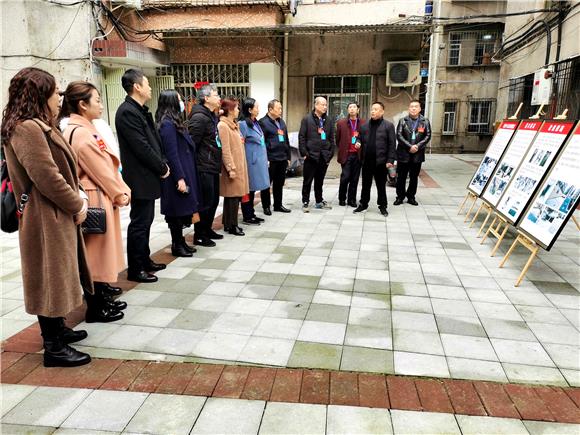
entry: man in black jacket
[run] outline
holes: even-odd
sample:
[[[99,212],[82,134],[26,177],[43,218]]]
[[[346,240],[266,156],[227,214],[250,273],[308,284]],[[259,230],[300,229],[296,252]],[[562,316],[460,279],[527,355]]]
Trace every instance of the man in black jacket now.
[[[409,115],[400,120],[397,127],[397,185],[396,189],[397,197],[394,203],[395,206],[402,204],[406,196],[407,202],[412,205],[417,206],[418,204],[415,198],[417,189],[418,179],[422,164],[425,160],[425,149],[431,138],[431,129],[429,121],[420,114],[421,106],[419,100],[412,100],[409,105]],[[405,190],[407,175],[409,175],[409,186]]]
[[[199,104],[193,107],[189,119],[188,126],[189,132],[196,146],[196,159],[202,205],[203,209],[199,212],[200,221],[194,224],[194,243],[201,246],[212,247],[216,245],[213,240],[223,239],[223,235],[215,233],[212,226],[219,200],[219,180],[222,164],[222,155],[221,144],[218,139],[218,132],[217,127],[218,119],[215,113],[220,107],[220,98],[214,85],[205,85],[198,91]]]
[[[369,122],[361,126],[361,138],[362,184],[361,197],[359,205],[353,212],[358,213],[365,211],[368,207],[370,199],[370,191],[373,178],[374,178],[377,190],[377,202],[380,213],[384,216],[388,216],[386,190],[387,168],[392,167],[395,159],[396,151],[396,142],[394,125],[383,118],[384,112],[384,105],[380,102],[375,102],[371,107],[371,118]]]
[[[123,168],[122,177],[131,189],[131,199],[130,222],[127,235],[128,279],[139,282],[155,282],[158,278],[150,273],[164,269],[166,265],[154,263],[151,259],[149,245],[150,229],[154,219],[155,200],[161,196],[161,179],[169,176],[170,171],[163,154],[160,140],[151,114],[145,103],[151,99],[151,88],[147,79],[141,71],[129,68],[122,77],[122,85],[128,95],[116,112],[115,123],[119,141],[121,158]]]
[[[290,213],[291,211],[282,205],[283,189],[285,181],[286,170],[291,158],[288,134],[286,125],[284,121],[281,117],[282,113],[282,106],[279,100],[273,99],[268,104],[268,114],[259,120],[260,125],[264,134],[267,150],[269,165],[269,175],[272,186],[274,201],[274,211],[285,213]],[[264,214],[271,215],[270,202],[270,188],[262,190],[260,195]]]
[[[299,132],[299,150],[301,155],[304,159],[302,192],[303,212],[308,214],[309,208],[310,190],[314,179],[315,208],[320,209],[329,209],[333,208],[323,199],[323,182],[330,161],[334,152],[335,137],[334,122],[326,116],[327,108],[327,102],[325,98],[316,96],[314,110],[303,118]]]

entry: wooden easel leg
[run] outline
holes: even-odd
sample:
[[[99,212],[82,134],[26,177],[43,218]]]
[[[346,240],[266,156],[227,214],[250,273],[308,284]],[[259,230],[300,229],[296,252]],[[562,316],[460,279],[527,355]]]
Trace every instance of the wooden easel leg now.
[[[525,276],[532,262],[536,256],[538,251],[538,250],[537,246],[532,252],[521,273],[517,279],[514,287],[518,287]]]
[[[576,219],[574,215],[572,215],[572,219],[574,222],[578,230],[580,231],[580,224],[578,220]]]
[[[488,236],[490,232],[494,226],[497,220],[497,216],[495,216],[487,230],[484,235],[480,243],[481,244],[483,244]]]
[[[460,205],[460,207],[457,214],[460,215],[463,209],[463,208],[471,194],[472,193],[468,192]]]
[[[503,267],[512,253],[516,247],[519,241],[519,235],[513,242],[509,249],[502,260],[499,265],[499,268],[503,268]]]
[[[474,195],[472,195],[473,199],[473,201],[470,207],[467,212],[466,216],[464,220],[464,223],[468,221],[471,213],[477,201],[477,197]]]
[[[486,203],[482,203],[477,210],[472,220],[469,225],[469,228],[473,227],[474,224],[478,216],[485,204]]]
[[[478,232],[476,237],[480,237],[484,229],[484,228],[490,217],[493,209],[489,208],[486,216]]]
[[[493,257],[499,248],[500,245],[507,232],[508,228],[508,224],[506,223],[504,223],[504,228],[496,244],[491,252],[490,256],[492,256]]]

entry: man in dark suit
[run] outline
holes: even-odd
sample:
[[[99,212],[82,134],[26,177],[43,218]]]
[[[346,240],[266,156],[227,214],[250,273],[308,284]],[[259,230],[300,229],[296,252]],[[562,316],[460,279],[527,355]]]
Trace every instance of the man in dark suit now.
[[[358,213],[365,211],[368,207],[370,199],[370,191],[373,178],[374,178],[377,190],[377,202],[380,212],[384,217],[388,216],[386,190],[387,168],[393,166],[396,155],[396,138],[394,125],[383,118],[384,112],[384,105],[380,102],[375,102],[371,107],[371,120],[361,127],[362,177],[362,184],[361,197],[359,205],[353,212]]]
[[[147,78],[140,70],[128,69],[122,77],[122,85],[128,95],[117,111],[115,121],[119,141],[124,180],[131,189],[131,202],[130,221],[127,234],[128,280],[147,283],[157,281],[157,277],[151,273],[165,268],[164,264],[155,263],[151,260],[149,247],[150,229],[154,219],[155,200],[161,196],[161,179],[166,178],[170,172],[162,151],[161,143],[151,114],[145,103],[151,99],[151,88]]]

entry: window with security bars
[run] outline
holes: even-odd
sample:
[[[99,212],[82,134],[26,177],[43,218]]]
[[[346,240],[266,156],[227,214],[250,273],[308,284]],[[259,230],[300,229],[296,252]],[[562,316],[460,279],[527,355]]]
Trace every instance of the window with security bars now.
[[[449,32],[448,37],[447,66],[453,66],[492,65],[491,58],[494,53],[498,50],[501,43],[501,32],[496,30],[481,30],[479,31],[460,31],[462,32],[453,31]]]
[[[372,76],[319,76],[313,78],[313,97],[322,96],[326,98],[328,103],[328,113],[335,122],[340,119],[349,115],[347,109],[349,103],[354,101],[358,102],[360,109],[360,116],[363,118],[368,118],[370,113],[372,82]]]
[[[223,97],[234,97],[240,99],[247,97],[250,91],[249,74],[249,65],[235,64],[224,65],[222,64],[173,64],[167,67],[157,68],[157,76],[172,75],[174,78],[176,90],[188,101],[196,99],[197,89],[203,84],[208,82],[216,85],[218,93]]]
[[[482,99],[478,100],[469,100],[469,120],[467,130],[468,133],[483,135],[487,135],[492,134],[492,125],[495,109],[495,100],[489,99]]]
[[[457,112],[457,101],[450,101],[448,102],[444,102],[444,116],[442,132],[443,135],[454,135],[455,133]]]

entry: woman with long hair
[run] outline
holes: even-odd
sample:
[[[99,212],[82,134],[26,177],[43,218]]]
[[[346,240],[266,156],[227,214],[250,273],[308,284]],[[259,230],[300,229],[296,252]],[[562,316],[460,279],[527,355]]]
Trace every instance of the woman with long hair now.
[[[60,117],[70,117],[64,135],[78,156],[78,171],[80,182],[89,198],[89,207],[104,208],[106,225],[104,233],[83,234],[87,252],[87,258],[94,282],[95,296],[85,295],[87,310],[85,320],[89,322],[111,322],[123,318],[122,310],[128,305],[121,301],[114,301],[112,297],[119,296],[123,289],[108,284],[118,280],[118,273],[125,269],[119,208],[128,205],[130,200],[130,189],[123,180],[119,171],[120,161],[91,121],[101,118],[103,110],[99,92],[93,84],[82,81],[75,81],[68,85],[64,94]]]
[[[218,134],[222,149],[222,159],[223,163],[220,178],[220,195],[224,197],[222,218],[225,231],[232,235],[241,236],[246,235],[238,225],[238,216],[240,200],[245,195],[249,193],[249,187],[247,171],[247,165],[244,146],[238,123],[239,109],[237,100],[228,98],[222,100],[221,105],[222,114],[218,126]]]
[[[172,255],[178,257],[191,257],[196,249],[186,243],[183,234],[183,228],[192,226],[192,215],[198,211],[198,200],[199,196],[195,158],[195,146],[184,124],[182,114],[185,108],[184,102],[178,92],[172,89],[162,91],[159,97],[158,106],[155,118],[170,170],[170,176],[162,180],[161,209],[170,230],[172,242],[171,249]]]
[[[1,140],[15,195],[18,202],[24,193],[29,196],[19,222],[19,238],[25,307],[27,313],[37,315],[43,340],[45,366],[77,366],[89,363],[91,359],[89,355],[74,349],[68,345],[88,337],[86,331],[73,331],[65,326],[64,317],[82,304],[82,288],[89,293],[93,292],[91,277],[85,255],[85,249],[80,227],[86,216],[88,205],[85,194],[80,190],[75,153],[56,126],[60,100],[60,93],[53,76],[45,71],[35,68],[26,68],[19,71],[11,80],[8,92],[8,101],[4,110],[1,128]]]
[[[241,206],[243,215],[243,222],[250,225],[258,225],[265,220],[255,215],[254,200],[255,191],[261,191],[269,188],[270,184],[268,169],[268,158],[264,133],[257,119],[259,112],[259,104],[254,98],[246,98],[242,104],[242,113],[244,120],[240,122],[240,130],[244,140],[245,150],[248,170],[249,188],[250,190],[247,202],[243,202]]]

